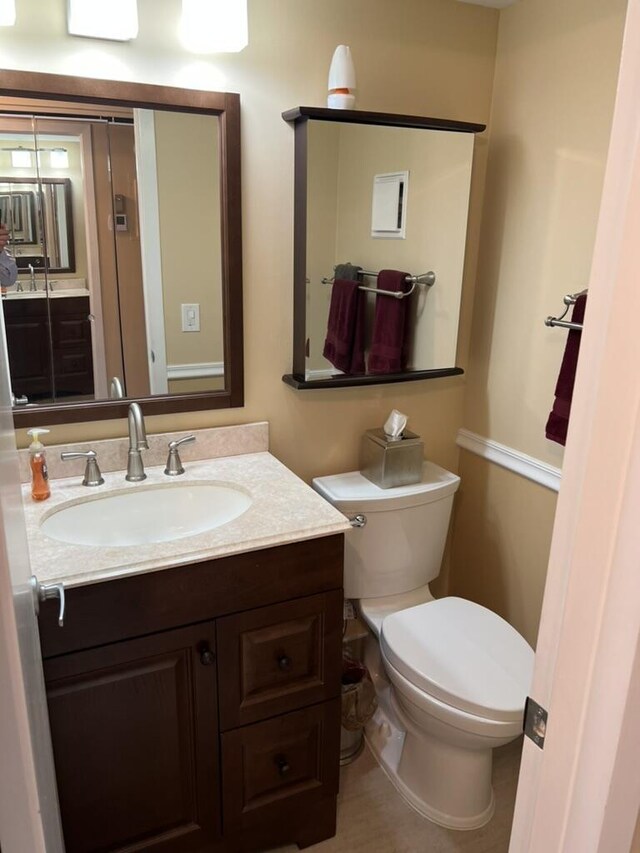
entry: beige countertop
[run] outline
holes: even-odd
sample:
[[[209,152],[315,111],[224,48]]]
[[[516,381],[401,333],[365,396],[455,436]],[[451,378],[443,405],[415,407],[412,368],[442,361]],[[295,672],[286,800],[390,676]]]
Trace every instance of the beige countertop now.
[[[104,473],[105,485],[93,488],[83,487],[78,476],[50,481],[51,498],[43,502],[32,502],[29,484],[22,486],[32,571],[42,583],[63,582],[67,588],[211,559],[347,531],[351,528],[344,516],[323,499],[267,451],[184,463],[187,473],[176,479],[163,475],[164,465],[146,468],[147,479],[141,483],[129,483],[124,478],[124,471]],[[203,482],[235,485],[252,496],[252,503],[244,513],[232,521],[212,530],[167,542],[117,547],[74,545],[54,540],[40,531],[40,524],[45,518],[64,507],[110,494],[154,486],[174,486],[177,480],[182,483]]]

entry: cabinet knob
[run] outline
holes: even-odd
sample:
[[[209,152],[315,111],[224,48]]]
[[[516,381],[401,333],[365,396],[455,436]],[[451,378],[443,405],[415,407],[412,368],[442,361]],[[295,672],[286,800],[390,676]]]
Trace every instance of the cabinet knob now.
[[[215,656],[213,652],[207,647],[203,647],[200,651],[200,658],[202,665],[207,666],[212,665],[215,661]]]
[[[277,663],[280,670],[285,672],[291,670],[292,666],[292,659],[285,654],[278,655]]]
[[[285,776],[290,770],[290,766],[285,756],[283,755],[279,755],[275,757],[275,763],[281,776]]]

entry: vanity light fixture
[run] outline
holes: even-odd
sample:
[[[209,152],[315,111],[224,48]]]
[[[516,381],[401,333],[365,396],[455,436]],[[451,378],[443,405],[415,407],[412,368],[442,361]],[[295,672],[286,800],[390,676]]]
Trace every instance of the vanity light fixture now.
[[[49,153],[50,157],[50,167],[56,169],[65,169],[69,168],[69,158],[67,149],[60,147],[50,149]]]
[[[15,0],[3,0],[0,4],[0,26],[6,27],[15,25],[16,21],[16,9]]]
[[[179,28],[180,39],[184,47],[191,52],[201,54],[236,52],[243,50],[248,44],[248,23],[247,0],[182,0],[182,11]]]
[[[137,0],[68,0],[67,28],[70,35],[118,41],[128,41],[136,38],[138,31],[138,17]]]

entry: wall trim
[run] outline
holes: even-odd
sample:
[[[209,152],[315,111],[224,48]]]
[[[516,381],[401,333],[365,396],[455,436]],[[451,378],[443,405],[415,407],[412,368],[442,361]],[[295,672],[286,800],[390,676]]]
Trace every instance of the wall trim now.
[[[561,479],[561,469],[498,442],[484,437],[462,428],[458,431],[456,442],[458,446],[526,478],[554,491],[559,491]]]
[[[178,380],[202,378],[224,376],[224,362],[211,362],[209,363],[192,363],[167,365],[167,376],[168,380]]]

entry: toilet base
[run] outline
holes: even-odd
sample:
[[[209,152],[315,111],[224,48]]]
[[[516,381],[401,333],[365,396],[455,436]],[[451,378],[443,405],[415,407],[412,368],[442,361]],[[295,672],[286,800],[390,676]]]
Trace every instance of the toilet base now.
[[[381,678],[376,685],[378,689],[378,707],[374,716],[365,729],[366,742],[374,756],[396,789],[407,803],[422,816],[443,827],[459,830],[471,830],[480,828],[490,821],[495,809],[495,802],[490,780],[492,758],[491,750],[481,750],[486,756],[477,755],[479,776],[485,776],[484,787],[488,803],[480,812],[461,817],[444,812],[422,798],[417,791],[420,786],[411,787],[405,780],[411,777],[411,767],[407,766],[407,757],[412,756],[423,777],[425,765],[437,763],[440,744],[422,736],[417,743],[398,713],[390,684],[383,685]],[[453,767],[447,766],[448,785],[453,791],[467,789],[469,778],[461,778],[458,785],[452,775]],[[409,746],[403,763],[403,752],[406,741]]]

